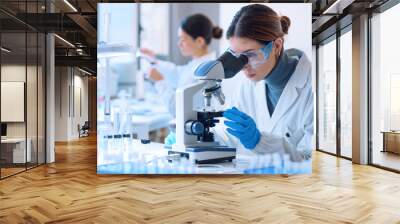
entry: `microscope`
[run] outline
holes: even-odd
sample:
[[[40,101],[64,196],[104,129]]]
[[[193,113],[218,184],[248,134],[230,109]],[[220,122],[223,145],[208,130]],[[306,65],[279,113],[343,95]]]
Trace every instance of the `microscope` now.
[[[218,59],[202,63],[195,71],[195,77],[199,82],[177,89],[176,94],[176,142],[172,147],[168,154],[178,154],[182,157],[185,157],[198,164],[217,163],[227,161],[232,161],[236,156],[236,148],[229,147],[221,144],[214,139],[214,135],[210,130],[219,122],[218,117],[223,117],[223,111],[216,111],[212,104],[215,100],[213,98],[222,105],[225,103],[225,98],[220,85],[222,80],[234,77],[248,62],[248,58],[241,54],[238,58],[227,51],[222,55]],[[194,109],[194,96],[201,91],[204,103],[202,107]]]

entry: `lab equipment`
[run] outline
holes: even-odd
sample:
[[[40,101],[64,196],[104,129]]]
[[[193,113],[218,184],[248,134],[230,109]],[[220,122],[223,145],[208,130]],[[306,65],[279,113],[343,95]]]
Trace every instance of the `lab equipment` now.
[[[151,141],[148,139],[141,139],[141,143],[144,144],[149,144]]]
[[[131,139],[131,134],[124,134],[122,135],[124,147],[124,149],[130,148],[129,147],[131,143],[132,137]]]
[[[133,116],[126,110],[126,106],[121,110],[112,108],[113,99],[117,97],[119,86],[119,82],[121,78],[121,71],[125,74],[123,75],[132,79],[132,74],[127,75],[127,70],[132,71],[132,66],[137,67],[134,63],[117,64],[116,62],[120,59],[125,58],[133,58],[135,48],[131,45],[126,43],[113,43],[110,39],[110,29],[111,13],[104,13],[104,24],[101,25],[105,28],[99,37],[97,46],[98,78],[98,84],[100,87],[98,93],[98,115],[99,137],[104,139],[104,136],[112,136],[111,139],[116,134],[121,136],[121,141],[123,136],[131,133],[130,129],[131,125],[130,118]],[[123,101],[126,101],[128,97],[125,93]],[[130,141],[125,137],[126,142]]]
[[[226,110],[223,114],[225,118],[230,119],[223,122],[228,126],[227,132],[234,136],[238,138],[245,148],[250,149],[254,149],[258,143],[260,139],[260,133],[254,121],[251,117],[244,113],[240,111],[235,107],[231,109]]]
[[[220,104],[224,104],[225,100],[220,85],[222,79],[230,78],[234,76],[247,64],[248,60],[246,56],[242,55],[238,57],[233,56],[230,52],[226,52],[216,60],[208,61],[201,64],[195,71],[195,78],[200,81],[193,84],[177,89],[176,94],[176,142],[168,153],[171,154],[178,154],[184,157],[188,158],[196,163],[209,163],[225,161],[232,161],[236,155],[236,148],[229,147],[222,145],[214,139],[214,135],[210,130],[220,121],[216,118],[224,116],[222,111],[215,111],[212,106],[212,97],[216,98]],[[193,109],[194,101],[194,96],[200,91],[202,91],[204,102],[204,107]]]

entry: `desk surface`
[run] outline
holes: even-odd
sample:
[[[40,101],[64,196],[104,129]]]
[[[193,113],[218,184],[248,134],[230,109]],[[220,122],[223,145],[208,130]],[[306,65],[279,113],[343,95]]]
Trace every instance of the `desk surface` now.
[[[4,138],[6,139],[1,139],[1,143],[16,143],[25,142],[26,139],[24,138]],[[28,137],[27,141],[31,140],[29,138]]]
[[[381,133],[388,134],[400,134],[400,131],[381,131]]]
[[[169,122],[172,118],[168,113],[163,113],[165,114],[160,114],[142,115],[133,115],[132,118],[132,124],[134,125],[147,124],[149,125],[161,123],[165,126],[167,126]]]
[[[165,149],[162,144],[157,143],[141,144],[139,140],[105,139],[98,140],[98,161],[97,172],[100,174],[296,174],[311,173],[312,169],[311,164],[311,160],[300,162],[291,162],[286,155],[273,154],[267,155],[255,155],[251,156],[238,154],[236,159],[232,162],[228,162],[216,164],[201,165],[195,164],[188,160],[184,160],[172,162],[168,162],[165,156],[167,155],[168,149]]]

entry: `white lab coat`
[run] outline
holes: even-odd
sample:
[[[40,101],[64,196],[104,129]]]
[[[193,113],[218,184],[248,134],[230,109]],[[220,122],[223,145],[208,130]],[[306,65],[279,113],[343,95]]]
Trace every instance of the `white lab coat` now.
[[[300,59],[294,72],[289,80],[280,97],[272,116],[270,116],[266,98],[265,81],[253,82],[246,78],[242,79],[242,83],[238,88],[237,95],[233,99],[231,106],[235,106],[241,111],[247,114],[253,118],[261,134],[261,138],[255,149],[251,150],[245,149],[236,137],[232,136],[225,131],[227,127],[221,122],[215,129],[216,139],[221,142],[234,147],[238,147],[238,153],[249,154],[284,153],[289,154],[292,161],[299,161],[311,158],[312,148],[313,124],[313,106],[314,108],[311,75],[311,65],[309,60],[304,53]]]
[[[177,88],[191,84],[195,82],[194,76],[194,72],[199,65],[203,62],[216,59],[216,55],[215,52],[211,52],[199,58],[193,59],[185,65],[177,65],[171,62],[161,60],[156,63],[155,68],[164,76],[164,80],[158,81],[155,83],[155,87],[162,101],[165,102],[171,114],[175,117],[175,92]]]

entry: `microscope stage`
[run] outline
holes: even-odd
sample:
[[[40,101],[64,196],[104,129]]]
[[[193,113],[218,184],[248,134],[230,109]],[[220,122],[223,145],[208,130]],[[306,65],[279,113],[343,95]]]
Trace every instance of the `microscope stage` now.
[[[182,156],[180,157],[185,157],[193,161],[198,164],[217,163],[225,162],[227,161],[231,162],[236,156],[236,148],[232,148],[224,146],[215,146],[213,147],[196,147],[186,148],[184,152],[173,151],[169,151],[168,154],[179,154]]]

